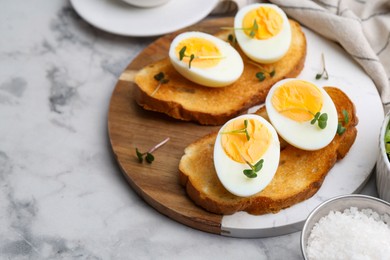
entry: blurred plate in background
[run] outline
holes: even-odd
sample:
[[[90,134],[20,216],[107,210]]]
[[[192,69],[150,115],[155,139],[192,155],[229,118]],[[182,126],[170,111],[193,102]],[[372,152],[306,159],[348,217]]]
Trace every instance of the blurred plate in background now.
[[[171,0],[167,3],[163,5],[151,8],[139,8],[128,4],[120,0],[70,0],[73,7],[80,16],[86,21],[97,28],[112,33],[124,36],[138,36],[140,37],[161,35],[172,32],[191,25],[201,20],[213,11],[220,0]]]

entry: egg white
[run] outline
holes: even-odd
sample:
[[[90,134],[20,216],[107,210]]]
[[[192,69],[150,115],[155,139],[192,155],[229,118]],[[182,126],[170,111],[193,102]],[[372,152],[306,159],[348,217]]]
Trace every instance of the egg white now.
[[[228,43],[212,35],[201,32],[184,32],[186,33],[179,34],[171,43],[169,51],[169,58],[174,68],[183,76],[189,80],[204,86],[211,87],[223,87],[233,83],[241,76],[244,67],[242,59],[238,52]],[[181,61],[177,55],[176,46],[185,39],[193,37],[203,38],[212,42],[215,44],[221,53],[222,57],[216,66],[208,68],[189,67],[188,63]]]
[[[250,38],[243,30],[235,30],[235,35],[238,43],[244,54],[254,61],[261,63],[272,63],[277,61],[283,57],[287,52],[291,44],[291,40],[292,36],[290,24],[286,15],[282,9],[277,6],[273,4],[252,4],[244,7],[238,11],[235,17],[234,22],[234,28],[243,28],[243,21],[244,17],[248,12],[261,6],[265,6],[270,7],[277,11],[281,16],[283,20],[282,30],[278,34],[271,38],[262,40]]]
[[[217,175],[223,186],[232,194],[243,197],[247,197],[255,194],[261,191],[270,183],[274,176],[278,167],[280,155],[280,145],[277,133],[270,123],[260,116],[252,114],[245,114],[230,120],[221,128],[216,139],[214,147],[214,164]],[[262,157],[264,161],[262,169],[257,174],[259,175],[255,178],[249,178],[244,175],[243,170],[251,168],[245,163],[240,163],[233,160],[226,154],[221,144],[221,136],[220,132],[223,131],[224,127],[231,122],[231,121],[241,117],[246,118],[252,118],[259,121],[268,128],[271,135],[271,141],[268,149]]]
[[[275,109],[271,102],[272,97],[276,89],[288,81],[295,80],[298,79],[284,79],[275,84],[270,90],[265,102],[267,113],[272,124],[281,137],[290,144],[298,148],[305,150],[317,150],[325,147],[332,141],[337,131],[338,121],[338,116],[336,108],[333,101],[325,90],[321,87],[317,87],[323,95],[323,106],[320,112],[328,115],[327,125],[325,129],[320,129],[317,124],[312,125],[310,121],[304,122],[298,122],[282,115]],[[317,85],[312,83],[310,84]]]

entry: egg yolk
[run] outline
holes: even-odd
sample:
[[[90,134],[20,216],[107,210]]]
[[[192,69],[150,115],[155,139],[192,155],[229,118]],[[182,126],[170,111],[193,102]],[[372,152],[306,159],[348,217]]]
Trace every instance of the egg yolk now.
[[[283,19],[277,11],[270,7],[260,7],[250,11],[244,16],[243,21],[243,28],[253,28],[254,23],[255,19],[258,26],[257,32],[256,30],[253,38],[257,39],[262,40],[268,39],[278,34],[282,30],[283,24]],[[251,29],[245,29],[244,32],[250,37]]]
[[[248,119],[247,130],[250,137],[248,141],[245,133],[231,133],[231,131],[235,131],[245,129],[244,118],[240,118],[233,121],[226,126],[223,130],[221,138],[221,144],[226,154],[233,160],[241,163],[245,163],[244,159],[249,162],[254,164],[254,163],[258,162],[265,152],[267,151],[270,144],[271,134],[266,126],[263,125],[260,121],[253,119]]]
[[[278,112],[287,117],[295,121],[299,122],[303,122],[307,121],[312,120],[315,114],[321,110],[323,103],[323,99],[322,94],[318,88],[314,85],[308,82],[297,80],[287,82],[277,88],[274,93],[271,100],[273,106]]]
[[[188,63],[190,62],[190,56],[193,55],[196,57],[191,61],[191,67],[204,68],[208,68],[216,66],[220,61],[222,56],[220,51],[216,45],[213,42],[203,38],[196,37],[193,37],[182,40],[176,47],[175,50],[179,59],[179,54],[182,48],[186,46],[185,56],[182,60]]]

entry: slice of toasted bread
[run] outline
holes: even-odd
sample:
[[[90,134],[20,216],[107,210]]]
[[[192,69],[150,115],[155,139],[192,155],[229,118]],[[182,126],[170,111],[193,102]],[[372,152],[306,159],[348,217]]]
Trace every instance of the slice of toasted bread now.
[[[169,58],[158,61],[145,67],[138,72],[135,77],[136,88],[135,89],[135,99],[137,103],[145,109],[164,113],[174,118],[189,121],[194,121],[204,125],[220,125],[239,114],[244,112],[249,108],[263,102],[271,86],[275,83],[284,78],[296,77],[300,73],[303,68],[306,55],[306,38],[300,26],[297,22],[290,20],[292,31],[292,43],[286,55],[280,60],[272,64],[266,65],[261,65],[262,69],[250,62],[239,50],[244,61],[244,71],[240,78],[234,83],[225,87],[217,88],[205,87],[192,82],[186,79],[177,72],[171,64]],[[160,86],[155,93],[158,83],[153,76],[161,72],[164,73],[169,82]],[[274,77],[268,76],[261,83],[255,74],[263,70],[270,72],[274,69],[275,73]],[[216,35],[226,41],[231,31],[225,30]]]
[[[270,184],[262,191],[250,197],[238,197],[228,192],[220,182],[215,171],[213,161],[213,148],[217,133],[212,133],[187,146],[179,164],[180,182],[186,189],[188,196],[198,205],[211,212],[219,214],[230,214],[240,211],[246,211],[251,214],[257,215],[277,212],[309,198],[316,193],[322,184],[324,179],[337,160],[342,159],[347,153],[354,142],[357,134],[356,126],[358,122],[354,105],[344,92],[336,88],[326,86],[325,90],[329,93],[337,108],[339,119],[342,120],[343,116],[341,111],[346,110],[349,116],[349,122],[346,126],[346,131],[341,135],[336,134],[332,142],[323,149],[315,151],[304,151],[287,144],[281,148],[280,161],[276,174]],[[265,116],[265,108],[262,108],[255,113]]]

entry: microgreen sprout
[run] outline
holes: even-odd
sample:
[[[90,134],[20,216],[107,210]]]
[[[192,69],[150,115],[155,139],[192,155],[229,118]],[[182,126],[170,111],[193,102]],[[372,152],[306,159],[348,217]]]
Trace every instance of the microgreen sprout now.
[[[311,121],[311,123],[312,125],[318,122],[318,125],[320,129],[325,129],[327,125],[328,116],[327,113],[323,113],[317,112],[314,116],[314,117]]]
[[[145,155],[145,159],[148,163],[152,163],[154,161],[154,157],[151,153],[147,152],[145,153],[141,153],[138,149],[137,147],[136,150],[136,154],[140,163],[142,163]]]
[[[154,78],[157,82],[158,80],[158,84],[154,91],[152,92],[151,96],[155,96],[153,95],[158,91],[162,84],[165,84],[169,82],[169,79],[165,78],[165,74],[162,72],[159,73],[155,75],[154,74]]]
[[[255,163],[254,165],[245,160],[246,164],[251,168],[243,170],[243,173],[249,178],[255,178],[257,177],[257,173],[261,170],[264,162],[264,159],[262,159]]]
[[[190,58],[189,63],[189,68],[191,68],[191,64],[195,57],[195,55],[194,54],[188,55],[185,54],[185,53],[187,46],[183,46],[183,47],[179,52],[179,57],[180,61],[182,61],[184,57],[188,57]]]
[[[189,54],[191,55],[186,54],[186,52],[187,46],[184,46],[180,49],[179,54],[179,59],[181,62],[184,58],[185,57],[189,58],[189,69],[191,69],[191,64],[194,59],[221,59],[225,57],[220,55],[200,56],[195,56],[195,54]]]
[[[258,25],[256,20],[254,18],[254,22],[251,28],[250,29],[250,34],[249,34],[251,38],[254,38],[255,35],[258,30]]]
[[[272,70],[272,71],[268,73],[268,72],[261,71],[257,73],[256,74],[256,78],[258,78],[260,82],[264,81],[266,78],[265,73],[266,73],[271,77],[273,77],[275,74],[275,70]]]
[[[226,29],[243,30],[245,31],[249,30],[249,36],[252,38],[254,38],[256,34],[256,33],[258,30],[258,24],[255,18],[253,24],[251,27],[245,28],[226,27],[221,27],[221,29]]]
[[[328,73],[326,69],[325,62],[325,58],[323,52],[322,55],[322,65],[323,69],[321,73],[316,74],[316,77],[315,77],[317,80],[322,78],[324,75],[324,79],[328,80],[327,79],[329,78]]]
[[[247,141],[251,140],[250,139],[250,136],[248,132],[248,121],[246,118],[244,121],[244,128],[230,131],[222,132],[220,133],[223,134],[240,134],[244,133],[246,136]]]
[[[146,162],[147,162],[151,164],[154,160],[155,159],[152,153],[159,148],[169,141],[170,138],[169,137],[163,140],[163,141],[156,145],[146,152],[143,153],[138,150],[138,148],[134,149],[136,150],[136,155],[140,163],[142,163],[144,159],[144,155],[145,157]]]
[[[287,108],[280,111],[278,111],[282,113],[293,109],[299,109],[307,112],[313,115],[313,119],[309,122],[313,125],[317,122],[320,129],[325,129],[327,125],[328,116],[327,113],[322,113],[320,112],[314,113],[311,111],[307,109],[301,108]]]
[[[257,73],[256,74],[256,78],[258,78],[260,82],[264,81],[266,77],[265,76],[263,72],[259,72]]]
[[[346,131],[346,128],[344,126],[349,123],[349,117],[348,113],[344,108],[342,111],[343,116],[343,120],[338,122],[337,132],[340,136],[341,135]]]
[[[263,68],[265,67],[261,65],[248,59],[246,62],[255,66],[259,68],[261,71],[256,73],[255,75],[259,80],[261,82],[265,80],[267,75],[272,78],[276,73],[275,69],[273,68],[271,68],[271,72],[269,69]]]

